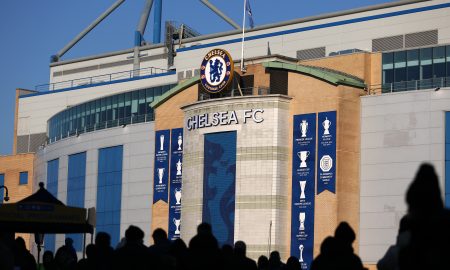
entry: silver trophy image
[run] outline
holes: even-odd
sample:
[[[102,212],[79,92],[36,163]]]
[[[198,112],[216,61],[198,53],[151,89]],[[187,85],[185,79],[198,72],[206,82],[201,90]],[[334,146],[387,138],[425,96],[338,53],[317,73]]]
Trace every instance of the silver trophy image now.
[[[323,122],[322,124],[324,128],[324,135],[328,135],[330,134],[329,131],[330,125],[331,127],[332,122],[327,119],[327,116],[326,118]]]
[[[301,243],[299,247],[300,253],[299,257],[299,262],[304,262],[303,257],[303,253],[304,247]]]
[[[297,153],[297,154],[301,161],[300,166],[300,168],[306,168],[307,166],[307,165],[306,161],[310,154],[310,151],[301,151]]]
[[[164,149],[164,138],[165,136],[164,135],[160,135],[160,151],[163,151]]]
[[[301,124],[300,122],[301,137],[306,137],[307,132],[308,128],[308,124],[309,125],[307,121],[306,120],[302,120]]]
[[[300,199],[305,199],[305,193],[306,181],[299,181],[300,185],[301,194],[300,195]]]
[[[177,169],[176,175],[179,176],[177,175],[182,175],[182,161],[181,163],[180,158],[176,164],[176,171]]]
[[[181,221],[182,220],[178,219],[173,218],[173,222],[176,227],[176,229],[174,233],[174,234],[179,235],[180,233],[179,226],[180,228]]]
[[[178,142],[178,150],[182,150],[182,142],[183,144],[182,136],[183,135],[179,134],[177,144]]]
[[[305,230],[305,226],[304,225],[306,216],[305,212],[300,212],[299,216],[299,220],[300,224],[299,229],[300,231],[304,231]]]
[[[175,193],[176,205],[180,205],[181,204],[182,192],[181,194],[182,189],[175,188]]]
[[[159,168],[157,169],[158,171],[159,184],[162,184],[162,180],[164,175],[165,168]]]

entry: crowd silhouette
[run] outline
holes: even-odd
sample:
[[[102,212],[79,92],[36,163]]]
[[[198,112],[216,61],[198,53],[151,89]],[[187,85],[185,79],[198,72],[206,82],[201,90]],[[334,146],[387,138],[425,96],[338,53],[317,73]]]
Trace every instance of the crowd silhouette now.
[[[144,232],[138,227],[131,225],[115,249],[111,245],[111,237],[105,232],[97,233],[94,244],[86,245],[86,258],[78,260],[71,238],[67,238],[64,245],[58,249],[55,255],[50,251],[44,251],[42,262],[38,267],[33,256],[26,248],[24,239],[20,237],[13,240],[6,238],[4,233],[0,233],[0,269],[43,270],[87,270],[96,269],[105,270],[140,269],[171,270],[209,270],[213,269],[224,270],[234,269],[245,270],[297,270],[302,269],[298,258],[292,256],[283,264],[279,251],[272,251],[267,259],[263,254],[256,262],[246,256],[247,247],[243,241],[237,241],[234,246],[226,245],[220,247],[209,224],[203,223],[197,227],[197,233],[187,245],[181,238],[170,242],[165,231],[157,228],[152,235],[154,244],[148,247],[144,245]],[[450,269],[450,211],[444,208],[437,175],[430,164],[422,164],[418,171],[406,194],[408,213],[401,219],[396,243],[389,248],[377,264],[378,270]],[[354,252],[352,245],[357,235],[347,222],[341,222],[336,229],[334,235],[326,237],[320,246],[320,254],[313,260],[310,270],[356,270],[365,269],[361,260]]]

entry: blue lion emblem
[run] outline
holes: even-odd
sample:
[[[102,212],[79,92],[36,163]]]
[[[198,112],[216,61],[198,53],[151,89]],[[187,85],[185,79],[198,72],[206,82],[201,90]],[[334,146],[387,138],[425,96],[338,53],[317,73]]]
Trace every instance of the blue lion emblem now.
[[[219,82],[223,71],[223,63],[218,59],[217,58],[214,62],[214,64],[212,60],[209,61],[210,65],[210,80],[212,83],[217,82]]]

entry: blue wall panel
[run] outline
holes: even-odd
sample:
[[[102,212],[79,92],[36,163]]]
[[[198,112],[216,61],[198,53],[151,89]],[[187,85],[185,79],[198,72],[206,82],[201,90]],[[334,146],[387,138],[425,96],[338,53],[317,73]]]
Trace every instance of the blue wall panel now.
[[[233,245],[234,241],[235,194],[236,164],[236,131],[231,132],[226,132],[206,134],[204,144],[204,157],[203,202],[203,222],[211,223],[214,234],[220,245],[227,244]]]
[[[100,149],[99,148],[98,167],[97,200],[97,222],[96,231],[97,233],[101,231],[109,233],[111,237],[111,245],[116,246],[120,239],[120,221],[121,201],[122,179],[123,146],[118,146]]]
[[[85,195],[85,186],[86,164],[86,152],[75,154],[69,156],[68,165],[68,173],[67,196],[67,205],[77,207],[84,207]],[[74,248],[78,251],[82,251],[83,239],[83,234],[70,234],[66,236],[74,239]]]
[[[1,189],[0,190],[0,204],[4,203],[3,202],[5,191],[3,188]],[[0,174],[0,185],[4,185],[4,174]]]
[[[55,159],[47,162],[47,184],[46,188],[53,196],[57,197],[58,189],[58,181],[59,163],[59,159]],[[55,235],[53,234],[49,234],[44,236],[44,244],[45,250],[50,250],[54,252],[56,251],[55,248]]]

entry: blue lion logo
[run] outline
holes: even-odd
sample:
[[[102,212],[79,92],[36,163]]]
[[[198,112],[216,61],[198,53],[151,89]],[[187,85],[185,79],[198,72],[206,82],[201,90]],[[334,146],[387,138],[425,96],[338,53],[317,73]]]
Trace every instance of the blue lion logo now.
[[[212,60],[209,61],[210,67],[210,80],[212,83],[217,82],[219,82],[223,71],[223,63],[218,59],[217,58],[214,62],[214,64]]]

